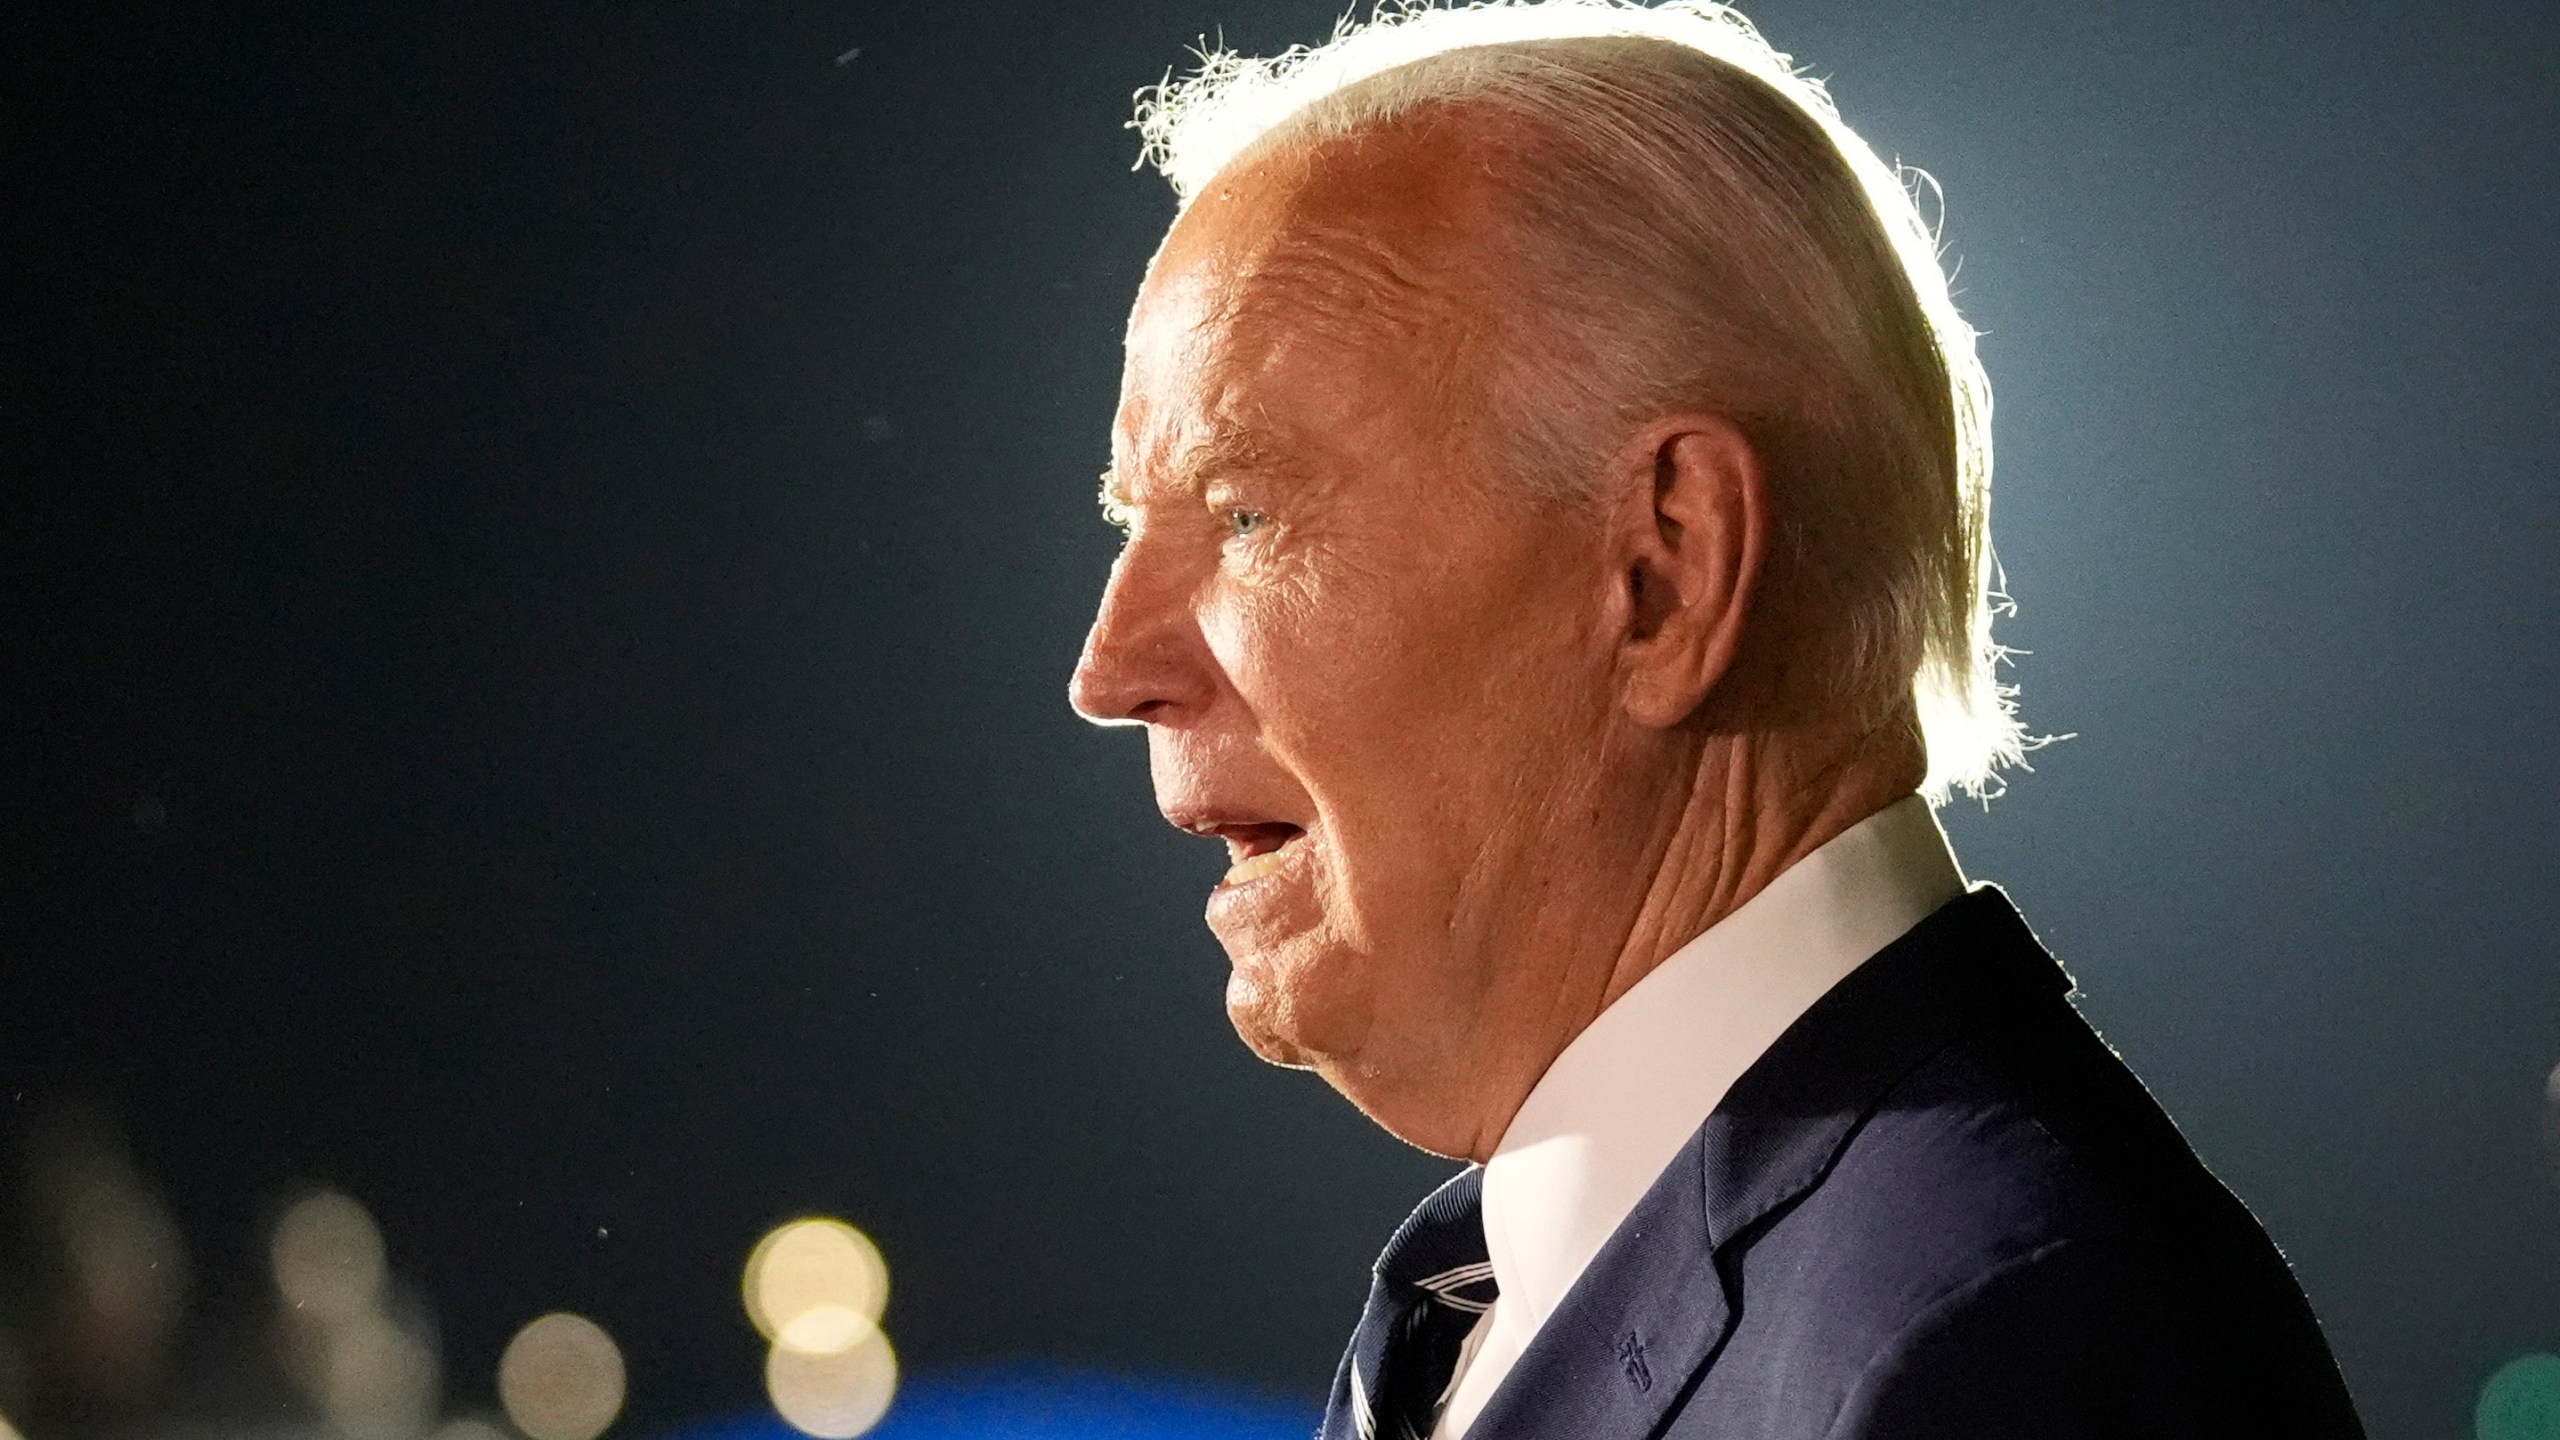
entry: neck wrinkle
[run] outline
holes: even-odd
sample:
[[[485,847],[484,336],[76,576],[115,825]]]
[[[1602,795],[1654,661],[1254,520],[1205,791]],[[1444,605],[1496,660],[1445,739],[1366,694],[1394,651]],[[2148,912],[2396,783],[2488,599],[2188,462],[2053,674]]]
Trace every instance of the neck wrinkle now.
[[[1887,743],[1895,732],[1838,735],[1799,730],[1718,736],[1700,748],[1689,782],[1690,798],[1677,819],[1613,966],[1601,1008],[1613,1003],[1676,951],[1745,905],[1783,872],[1837,836],[1919,787],[1926,761],[1915,742]]]

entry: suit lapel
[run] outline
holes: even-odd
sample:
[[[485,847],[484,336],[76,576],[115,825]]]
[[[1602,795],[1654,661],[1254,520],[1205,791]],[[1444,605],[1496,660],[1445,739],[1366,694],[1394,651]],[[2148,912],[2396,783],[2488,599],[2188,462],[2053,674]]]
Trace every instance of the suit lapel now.
[[[1942,907],[1860,967],[1809,1008],[1736,1083],[1701,1129],[1703,1177],[1713,1242],[1722,1248],[1817,1184],[1882,1097],[1906,1074],[1970,1028],[2027,1004],[2057,1001],[2072,988],[2066,974],[2042,949],[2001,890],[1985,884]]]
[[[1476,1440],[1568,1434],[1583,1440],[1638,1440],[1656,1433],[1723,1345],[1739,1302],[1727,1248],[1819,1183],[1859,1125],[1893,1084],[1967,1027],[2004,1008],[2068,993],[2069,983],[1998,889],[1985,885],[1950,903],[1865,963],[1808,1010],[1741,1078],[1632,1211],[1533,1339],[1468,1432]]]
[[[1726,1290],[1713,1256],[1700,1161],[1702,1136],[1693,1136],[1545,1322],[1468,1431],[1473,1438],[1568,1435],[1589,1440],[1627,1440],[1652,1434],[1723,1339],[1732,1321]]]

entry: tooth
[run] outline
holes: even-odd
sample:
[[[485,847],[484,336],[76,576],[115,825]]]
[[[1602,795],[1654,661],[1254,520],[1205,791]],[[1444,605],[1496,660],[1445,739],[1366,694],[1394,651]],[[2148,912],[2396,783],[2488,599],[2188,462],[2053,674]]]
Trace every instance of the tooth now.
[[[1279,865],[1283,857],[1279,850],[1248,857],[1232,865],[1224,877],[1224,883],[1231,885],[1241,885],[1268,873]]]

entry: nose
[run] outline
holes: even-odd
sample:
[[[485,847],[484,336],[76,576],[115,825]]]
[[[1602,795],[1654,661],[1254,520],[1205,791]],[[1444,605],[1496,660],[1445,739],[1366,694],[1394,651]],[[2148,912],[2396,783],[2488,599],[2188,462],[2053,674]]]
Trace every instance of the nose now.
[[[1069,686],[1069,701],[1079,715],[1096,724],[1171,724],[1202,709],[1217,689],[1185,577],[1143,538],[1131,541],[1116,561]]]

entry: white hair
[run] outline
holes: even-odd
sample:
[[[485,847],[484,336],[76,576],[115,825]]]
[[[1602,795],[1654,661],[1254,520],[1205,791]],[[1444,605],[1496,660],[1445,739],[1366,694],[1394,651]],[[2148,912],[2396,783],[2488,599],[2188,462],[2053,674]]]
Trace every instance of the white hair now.
[[[1835,582],[1839,653],[1825,673],[1840,695],[1915,705],[1928,751],[1926,793],[1988,795],[2026,747],[1990,621],[2006,604],[1988,537],[1991,391],[1915,195],[1929,177],[1888,165],[1842,121],[1820,83],[1802,76],[1737,12],[1711,0],[1492,0],[1456,6],[1384,0],[1368,24],[1343,18],[1328,42],[1261,59],[1204,49],[1196,72],[1140,91],[1133,129],[1184,205],[1248,150],[1361,135],[1420,109],[1486,103],[1524,117],[1556,153],[1518,197],[1518,245],[1537,273],[1519,293],[1546,321],[1520,339],[1539,354],[1495,401],[1521,425],[1549,475],[1589,472],[1597,430],[1704,393],[1752,432],[1798,519],[1778,550],[1808,586]]]

